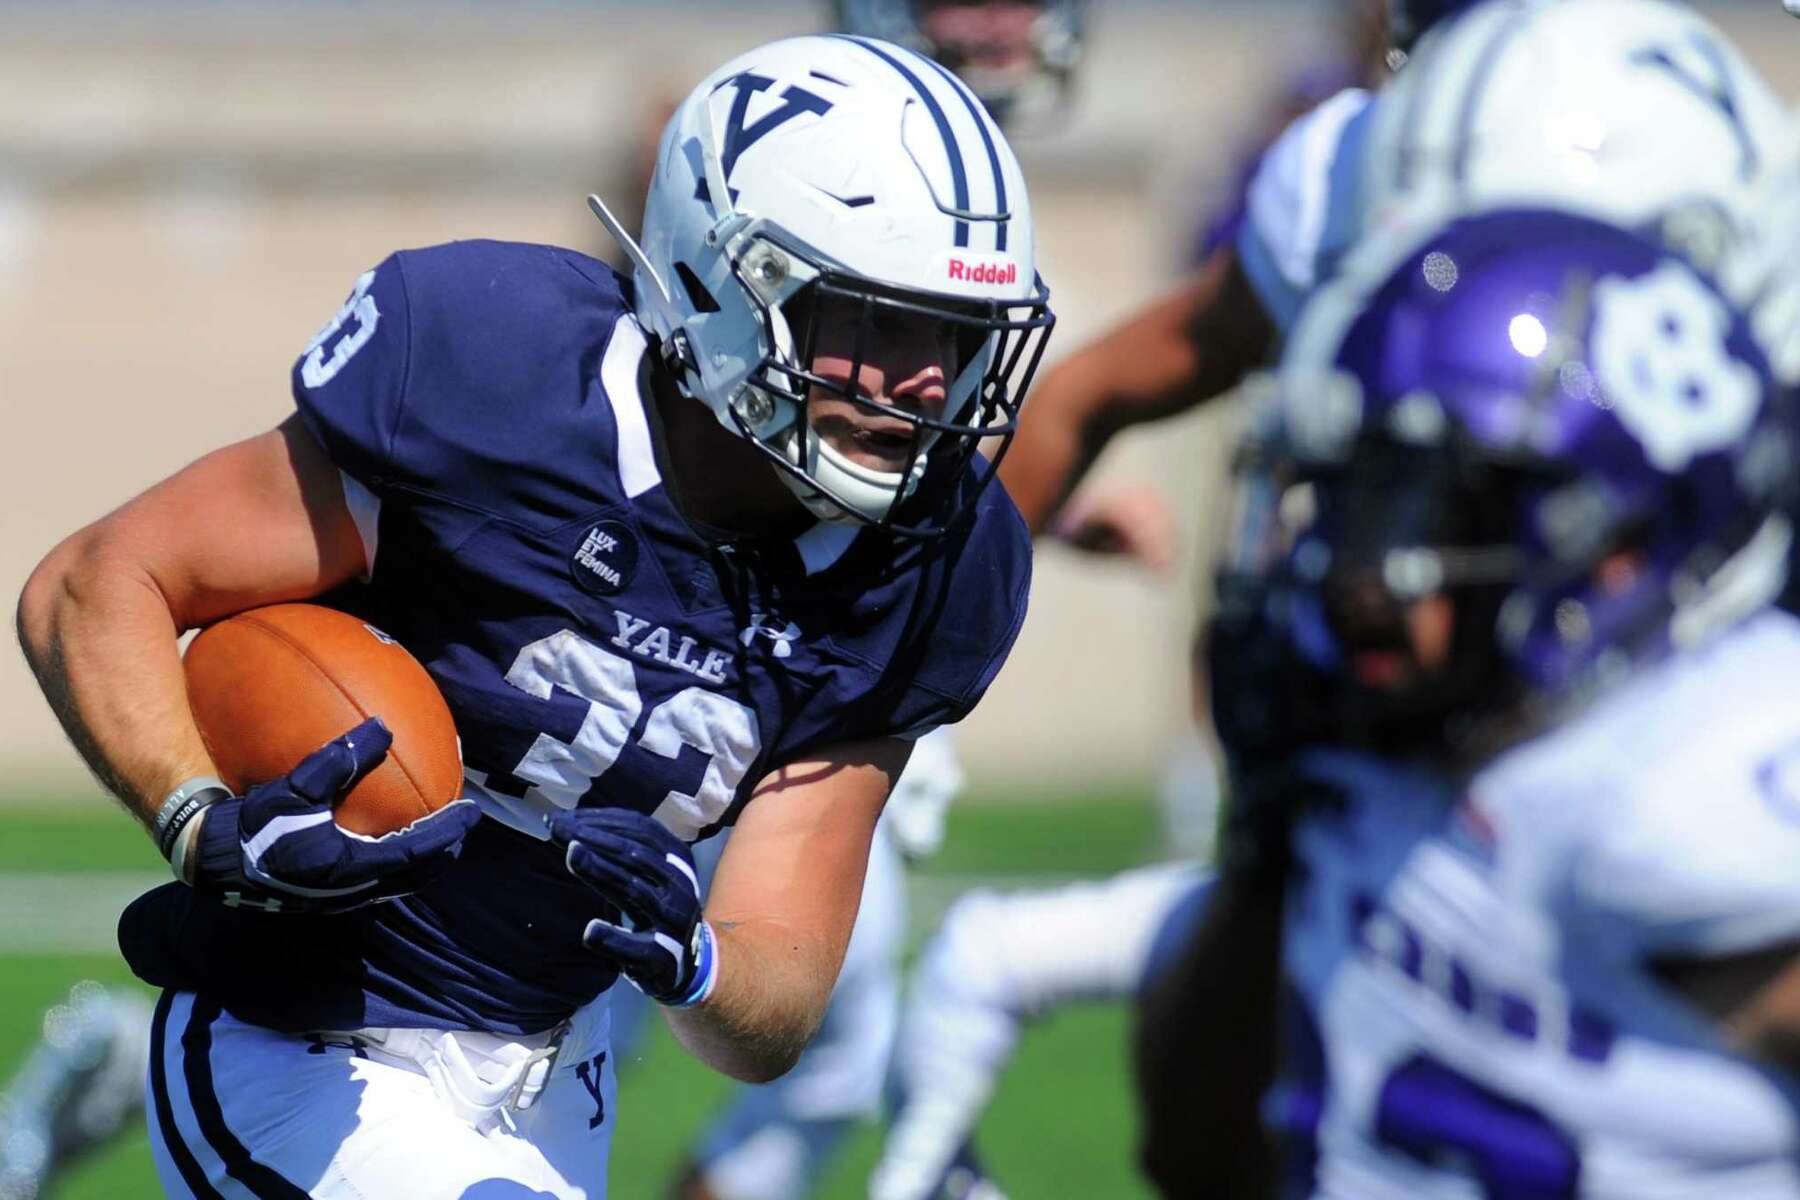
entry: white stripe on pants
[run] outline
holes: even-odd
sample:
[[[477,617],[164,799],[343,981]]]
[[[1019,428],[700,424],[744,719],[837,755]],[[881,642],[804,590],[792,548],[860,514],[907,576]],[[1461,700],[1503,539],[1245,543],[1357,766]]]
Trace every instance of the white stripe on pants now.
[[[547,1086],[532,1107],[482,1133],[453,1115],[417,1066],[373,1051],[245,1024],[190,993],[175,993],[159,1004],[160,1058],[153,1053],[148,1095],[151,1141],[158,1174],[167,1195],[185,1200],[373,1200],[404,1196],[412,1200],[603,1200],[616,1097],[615,1073],[607,1051],[607,1004],[604,996],[577,1013]]]

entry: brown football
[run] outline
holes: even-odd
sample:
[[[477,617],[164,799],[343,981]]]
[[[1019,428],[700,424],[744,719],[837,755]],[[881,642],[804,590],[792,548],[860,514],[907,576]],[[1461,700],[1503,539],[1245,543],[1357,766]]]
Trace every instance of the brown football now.
[[[237,792],[287,773],[309,754],[371,716],[380,716],[394,736],[386,759],[351,790],[333,814],[340,827],[373,836],[396,830],[458,798],[462,783],[461,749],[450,710],[424,667],[401,645],[356,617],[317,605],[293,603],[248,610],[208,627],[194,638],[183,659],[190,706],[206,745],[225,782]]]

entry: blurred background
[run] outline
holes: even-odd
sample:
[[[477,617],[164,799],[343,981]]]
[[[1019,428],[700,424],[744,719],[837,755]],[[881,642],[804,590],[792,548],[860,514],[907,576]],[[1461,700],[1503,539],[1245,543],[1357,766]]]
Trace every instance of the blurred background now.
[[[559,1],[102,3],[0,1],[0,402],[7,416],[0,490],[0,595],[9,599],[54,540],[210,447],[271,426],[287,412],[286,370],[359,273],[393,249],[477,235],[612,251],[582,200],[593,189],[635,211],[640,165],[668,102],[728,55],[770,37],[821,28],[823,2]],[[1040,254],[1061,321],[1051,357],[1121,316],[1183,270],[1198,229],[1228,196],[1246,141],[1266,125],[1269,93],[1326,51],[1340,3],[1098,2],[1074,106],[1056,128],[1017,138],[1038,206]],[[1100,466],[1102,477],[1148,476],[1166,486],[1183,525],[1181,578],[1171,583],[1118,567],[1094,569],[1053,548],[1042,554],[1026,634],[962,744],[976,782],[1098,781],[1150,772],[1187,718],[1184,651],[1213,526],[1206,516],[1230,417],[1216,412],[1123,438]],[[64,793],[82,777],[16,653],[0,654],[0,759],[5,778]],[[1800,28],[1763,1],[1710,5],[1775,82],[1800,78]]]
[[[362,272],[393,249],[479,235],[612,251],[582,199],[592,189],[635,212],[641,164],[668,104],[722,59],[773,36],[822,28],[823,0],[758,3],[161,3],[0,3],[0,391],[8,418],[0,514],[0,596],[13,597],[36,559],[61,536],[212,446],[270,427],[291,408],[286,375],[294,357]],[[1183,269],[1197,223],[1221,201],[1272,74],[1307,60],[1333,30],[1307,5],[1120,4],[1098,3],[1076,103],[1066,123],[1018,141],[1037,203],[1042,264],[1061,318],[1052,357],[1130,310]],[[1043,555],[1028,628],[1008,668],[962,740],[976,780],[1029,784],[1153,771],[1165,741],[1186,722],[1184,649],[1197,589],[1117,567],[1096,570],[1053,550]],[[1184,566],[1192,576],[1203,500],[1220,454],[1221,418],[1200,418],[1123,443],[1104,465],[1108,474],[1148,474],[1168,484],[1186,527]],[[0,656],[0,759],[8,776],[63,793],[82,776],[15,652]]]
[[[582,198],[596,189],[626,213],[639,208],[644,165],[667,106],[716,63],[762,40],[823,28],[826,4],[812,1],[576,0],[94,2],[0,0],[0,596],[10,604],[34,563],[57,539],[210,448],[270,427],[289,411],[288,366],[360,273],[394,249],[478,235],[613,252]],[[1153,852],[1152,782],[1188,723],[1187,647],[1202,601],[1232,406],[1118,438],[1095,472],[1097,482],[1146,479],[1163,488],[1181,525],[1179,566],[1171,578],[1042,549],[1029,621],[1010,663],[960,739],[973,784],[952,821],[948,851],[920,879],[929,902],[977,879],[1043,879],[1114,870]],[[1073,108],[1052,127],[1016,138],[1037,206],[1040,262],[1061,320],[1051,359],[1127,314],[1182,273],[1295,74],[1331,53],[1344,3],[1097,0]],[[123,979],[109,933],[120,904],[162,869],[139,832],[107,809],[53,722],[16,650],[0,653],[0,1079],[35,1033],[41,1009],[80,975]],[[1028,1045],[999,1103],[989,1154],[1020,1195],[1132,1195],[1120,1014],[1076,1015]],[[662,1091],[617,1148],[616,1196],[648,1196],[721,1084],[658,1042],[649,1048]],[[1777,85],[1800,90],[1800,28],[1767,0],[1705,6]],[[151,1195],[141,1133],[75,1180],[64,1196]],[[873,1144],[864,1139],[829,1194],[855,1196]]]

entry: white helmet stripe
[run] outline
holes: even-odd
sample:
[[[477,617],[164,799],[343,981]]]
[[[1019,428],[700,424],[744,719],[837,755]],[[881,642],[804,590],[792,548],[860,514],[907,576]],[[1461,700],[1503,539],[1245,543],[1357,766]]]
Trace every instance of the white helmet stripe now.
[[[970,239],[969,222],[963,214],[969,213],[970,198],[967,171],[960,147],[948,118],[936,97],[920,78],[899,59],[868,39],[835,34],[825,35],[844,40],[860,46],[885,62],[901,75],[920,97],[933,120],[943,141],[951,171],[954,211],[954,245],[958,248],[968,248]]]
[[[1409,67],[1417,75],[1430,73],[1429,79],[1414,79],[1402,122],[1404,146],[1411,147],[1436,143],[1447,136],[1449,146],[1454,148],[1454,166],[1449,175],[1459,190],[1465,184],[1470,146],[1470,131],[1480,114],[1483,85],[1506,44],[1523,29],[1530,12],[1521,4],[1491,6],[1446,27],[1470,31],[1469,38],[1483,34],[1483,23],[1487,28],[1472,65],[1451,55],[1432,56],[1419,52]],[[1406,154],[1395,165],[1399,174],[1393,185],[1407,190],[1416,185],[1415,173],[1430,169],[1416,155]],[[1461,91],[1461,100],[1453,106],[1445,105],[1442,97],[1448,88]],[[1435,118],[1453,121],[1454,133],[1433,126]],[[1459,69],[1466,74],[1459,82],[1443,82]],[[1450,35],[1440,32],[1434,40],[1441,41]]]

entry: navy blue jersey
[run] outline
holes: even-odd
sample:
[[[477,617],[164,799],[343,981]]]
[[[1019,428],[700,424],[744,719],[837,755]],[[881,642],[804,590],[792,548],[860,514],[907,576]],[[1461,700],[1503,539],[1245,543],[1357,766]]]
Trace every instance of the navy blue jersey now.
[[[568,874],[542,827],[546,813],[582,804],[650,811],[689,841],[732,823],[757,781],[776,766],[851,740],[916,734],[964,716],[997,673],[1023,619],[1031,553],[1026,529],[1000,487],[987,488],[971,521],[937,543],[898,543],[877,532],[820,524],[798,539],[715,545],[690,527],[667,493],[643,331],[632,316],[625,283],[606,266],[567,249],[471,241],[392,256],[367,275],[293,369],[301,417],[340,468],[371,559],[367,581],[330,598],[391,634],[432,672],[458,722],[471,794],[487,812],[444,881],[417,895],[335,917],[268,916],[212,906],[178,885],[142,900],[121,927],[128,958],[153,983],[201,987],[243,1019],[287,1030],[413,1024],[529,1032],[550,1027],[614,982],[614,967],[580,947],[580,931],[604,904]]]

